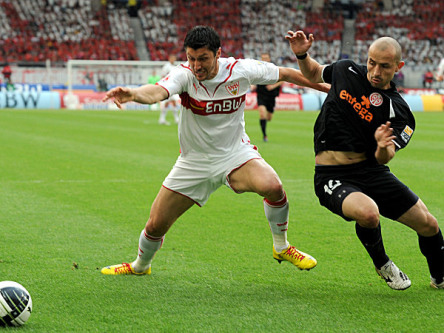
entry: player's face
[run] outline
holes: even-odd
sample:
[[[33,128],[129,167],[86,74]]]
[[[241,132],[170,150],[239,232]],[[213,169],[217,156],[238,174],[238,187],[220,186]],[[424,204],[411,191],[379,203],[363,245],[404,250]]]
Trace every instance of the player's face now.
[[[390,82],[393,78],[396,72],[398,72],[403,66],[405,62],[397,62],[395,59],[395,50],[382,50],[375,48],[370,48],[368,55],[367,66],[368,71],[367,76],[370,83],[374,88],[385,89],[390,89]]]
[[[187,59],[190,65],[192,71],[198,81],[210,80],[216,76],[218,72],[218,59],[221,54],[221,48],[215,54],[207,48],[200,48],[196,50],[187,46],[186,51]]]
[[[263,53],[265,54],[261,54],[261,60],[267,62],[271,62],[271,59],[269,54]]]

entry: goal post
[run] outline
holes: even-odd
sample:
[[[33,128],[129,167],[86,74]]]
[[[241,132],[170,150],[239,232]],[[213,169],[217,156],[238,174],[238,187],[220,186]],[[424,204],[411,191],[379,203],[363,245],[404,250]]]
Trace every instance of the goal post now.
[[[136,61],[114,60],[67,60],[67,89],[69,94],[75,89],[94,89],[97,91],[102,91],[117,85],[128,86],[139,86],[148,83],[148,78],[152,75],[156,74],[161,76],[161,70],[163,66],[168,61]]]
[[[104,92],[116,86],[137,87],[148,83],[151,76],[162,76],[162,68],[168,61],[136,61],[114,60],[68,60],[66,64],[67,74],[66,92],[63,96],[64,107],[71,109],[91,109],[114,108],[114,104],[105,104],[101,102]],[[159,110],[159,103],[152,105],[142,105],[131,102],[124,105],[124,109],[141,110]]]

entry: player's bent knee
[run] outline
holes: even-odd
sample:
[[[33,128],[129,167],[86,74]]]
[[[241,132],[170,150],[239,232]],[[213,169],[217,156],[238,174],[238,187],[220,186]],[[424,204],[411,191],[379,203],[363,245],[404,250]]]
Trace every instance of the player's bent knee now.
[[[282,189],[278,191],[269,192],[268,194],[264,194],[263,197],[272,202],[274,202],[281,201],[284,197],[285,195],[283,189]]]
[[[274,178],[272,179],[266,180],[266,179],[259,185],[257,189],[257,193],[265,198],[270,201],[277,201],[281,200],[284,196],[284,192],[282,184],[279,179]]]
[[[367,210],[363,210],[358,213],[358,218],[357,216],[356,220],[360,226],[364,227],[369,228],[374,228],[378,227],[380,218],[378,210],[368,209]]]
[[[433,215],[428,212],[426,215],[426,217],[425,221],[422,225],[420,234],[430,236],[432,236],[438,233],[439,229],[439,227],[438,223],[436,219]]]

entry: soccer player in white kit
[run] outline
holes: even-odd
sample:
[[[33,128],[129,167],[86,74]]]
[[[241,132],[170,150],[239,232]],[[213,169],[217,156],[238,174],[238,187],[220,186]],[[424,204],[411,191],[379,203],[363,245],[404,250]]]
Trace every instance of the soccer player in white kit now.
[[[176,125],[179,121],[179,116],[180,100],[179,95],[176,94],[168,96],[170,97],[160,103],[160,114],[158,122],[164,125],[170,125],[166,118],[168,110],[172,110],[174,118]],[[176,55],[170,55],[166,64],[162,67],[161,74],[162,77],[166,77],[176,66],[175,63],[176,59]]]
[[[122,87],[117,87],[107,92],[104,101],[112,99],[119,108],[124,103],[131,101],[147,104],[152,104],[165,99],[174,94],[180,94],[182,106],[178,128],[181,153],[171,171],[164,181],[160,190],[152,205],[149,218],[139,237],[139,248],[136,261],[104,267],[100,272],[111,275],[130,274],[150,274],[152,259],[163,243],[165,234],[176,220],[186,211],[195,204],[201,206],[205,204],[211,193],[224,184],[237,193],[254,192],[263,197],[265,215],[269,223],[273,239],[273,258],[279,261],[289,261],[300,269],[308,270],[316,266],[317,262],[313,257],[291,246],[287,240],[289,205],[281,182],[275,171],[260,155],[255,146],[251,144],[245,131],[244,112],[246,93],[252,84],[272,84],[282,80],[328,92],[329,86],[324,84],[311,84],[297,69],[278,67],[271,63],[248,59],[222,58],[219,36],[212,27],[204,26],[196,26],[188,32],[184,44],[188,62],[179,66],[155,85],[147,85],[133,89]]]
[[[435,77],[436,75],[436,80],[440,82],[441,81],[443,81],[444,77],[444,58],[442,58],[438,66],[438,67]]]

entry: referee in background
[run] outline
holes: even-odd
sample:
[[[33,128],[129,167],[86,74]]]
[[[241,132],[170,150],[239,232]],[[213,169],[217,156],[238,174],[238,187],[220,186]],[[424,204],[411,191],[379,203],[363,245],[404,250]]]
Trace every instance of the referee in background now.
[[[276,99],[280,92],[280,87],[284,81],[281,81],[271,85],[256,85],[257,100],[260,120],[260,126],[262,131],[263,137],[263,141],[266,142],[268,141],[266,130],[267,122],[271,121],[273,116]],[[261,61],[271,62],[271,59],[269,53],[261,53]]]

